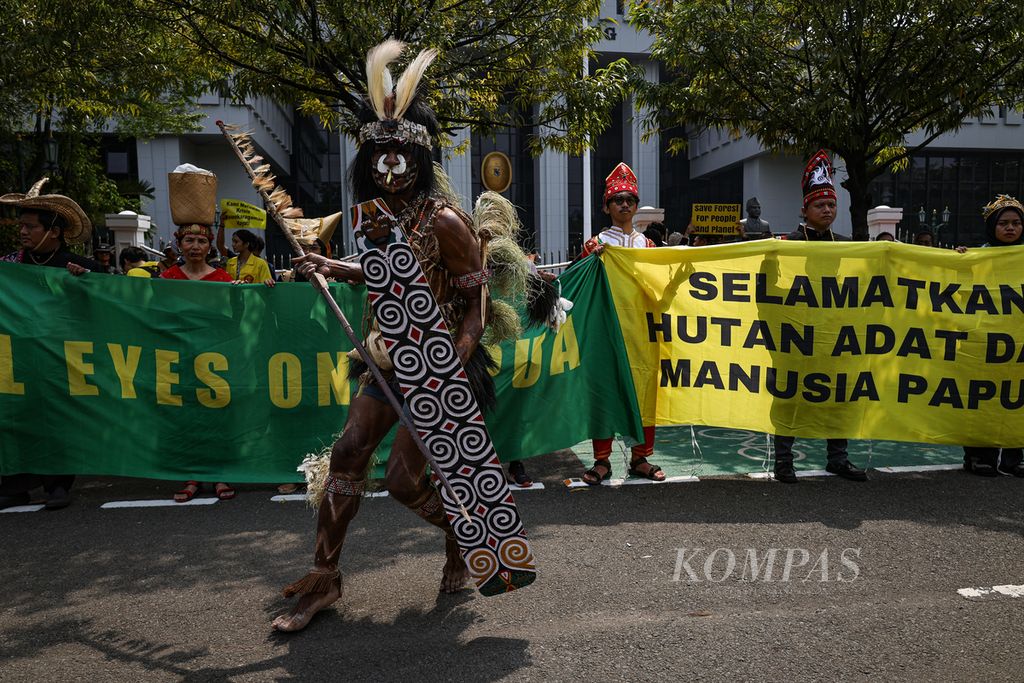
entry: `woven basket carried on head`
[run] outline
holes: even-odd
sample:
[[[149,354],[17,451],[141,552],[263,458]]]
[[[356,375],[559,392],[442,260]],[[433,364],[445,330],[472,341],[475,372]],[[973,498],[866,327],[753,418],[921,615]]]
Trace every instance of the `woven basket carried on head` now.
[[[193,224],[212,225],[215,220],[217,201],[217,176],[197,173],[168,173],[168,184],[169,203],[173,222],[179,226]]]

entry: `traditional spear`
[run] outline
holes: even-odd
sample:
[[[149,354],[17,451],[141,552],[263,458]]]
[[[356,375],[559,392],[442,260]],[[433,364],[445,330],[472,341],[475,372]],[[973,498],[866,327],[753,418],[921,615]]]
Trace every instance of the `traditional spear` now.
[[[463,517],[470,522],[468,512],[433,456],[421,438],[415,425],[403,409],[388,383],[384,379],[379,368],[355,334],[353,329],[338,304],[330,293],[327,282],[319,271],[315,271],[311,283],[321,294],[360,356],[371,372],[379,387],[398,416],[400,422],[407,430],[417,446],[452,499],[458,506]],[[217,119],[216,124],[220,129],[252,181],[254,187],[261,197],[270,214],[278,224],[296,256],[301,257],[306,254],[287,224],[286,219],[266,188],[259,182],[259,178],[240,148],[235,136],[228,131],[234,128]],[[240,134],[243,140],[246,134]]]

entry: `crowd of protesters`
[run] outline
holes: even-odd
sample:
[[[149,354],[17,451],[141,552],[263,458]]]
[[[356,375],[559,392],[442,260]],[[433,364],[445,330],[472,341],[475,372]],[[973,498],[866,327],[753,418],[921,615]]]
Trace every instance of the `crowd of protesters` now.
[[[78,254],[72,247],[88,243],[92,227],[81,208],[68,197],[41,194],[42,180],[27,193],[0,196],[0,203],[16,208],[21,248],[1,259],[26,265],[62,268],[77,278],[88,273],[121,274],[125,276],[242,284],[261,283],[271,288],[278,280],[304,280],[300,273],[277,273],[261,255],[266,243],[251,230],[236,230],[231,237],[231,250],[226,247],[223,227],[217,231],[215,249],[213,226],[197,223],[178,227],[175,244],[166,248],[162,259],[152,260],[140,247],[125,247],[116,256],[107,245],[94,246],[92,259]],[[636,180],[628,166],[621,164],[609,178],[604,209],[614,224],[587,243],[580,257],[600,252],[605,243],[652,247],[695,247],[744,240],[743,225],[738,226],[735,235],[706,235],[689,226],[685,233],[667,232],[663,223],[649,225],[644,235],[631,228],[639,201]],[[836,215],[836,200],[828,157],[820,153],[811,160],[804,172],[804,222],[782,239],[835,242],[849,239],[830,230]],[[47,510],[67,507],[75,475],[40,475],[25,473],[0,477],[0,508],[28,504],[32,490],[41,486],[45,490]],[[985,247],[1020,246],[1023,242],[1024,206],[1015,199],[1002,194],[985,209]],[[1019,444],[1008,444],[1003,448],[964,447],[964,469],[980,476],[1011,475],[1024,478],[1024,454]],[[665,479],[663,470],[646,459],[654,454],[654,426],[645,426],[645,442],[633,447],[629,474],[658,481]],[[866,473],[848,461],[846,439],[828,439],[828,471],[846,479],[866,481]],[[583,481],[594,486],[611,477],[611,437],[594,439],[595,464],[583,474]],[[792,452],[794,436],[775,434],[775,480],[796,483]],[[174,496],[175,502],[189,502],[203,486],[199,481],[189,480]],[[510,478],[521,487],[533,485],[521,460],[510,466]],[[214,482],[213,491],[220,500],[232,499],[236,493],[227,482]],[[330,244],[317,237],[306,245],[311,252],[330,256]],[[934,246],[933,234],[923,229],[914,235],[914,245]],[[896,241],[891,233],[883,232],[874,237],[878,241]],[[299,486],[285,483],[278,490],[291,493]],[[539,256],[535,250],[528,256],[532,270]]]

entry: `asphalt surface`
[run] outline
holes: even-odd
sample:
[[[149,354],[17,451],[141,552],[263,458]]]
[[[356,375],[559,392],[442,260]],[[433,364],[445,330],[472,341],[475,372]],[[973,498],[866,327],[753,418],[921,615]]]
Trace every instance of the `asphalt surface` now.
[[[795,486],[740,478],[704,479],[698,483],[568,490],[559,479],[578,475],[579,463],[569,452],[529,461],[530,469],[548,488],[516,496],[542,573],[534,586],[490,599],[468,590],[453,597],[436,593],[443,561],[443,536],[388,498],[366,499],[352,527],[343,557],[346,595],[299,634],[275,634],[269,621],[288,607],[279,588],[303,575],[311,558],[315,518],[301,502],[271,503],[271,488],[241,487],[237,499],[208,506],[103,510],[104,501],[170,496],[174,483],[90,478],[80,481],[72,507],[60,512],[1,514],[0,681],[137,680],[143,681],[386,680],[837,680],[1022,680],[1019,630],[1024,618],[1024,597],[963,598],[956,589],[1024,583],[1024,479],[982,479],[960,472],[888,475],[874,472],[869,483],[807,478]],[[748,551],[763,559],[772,548],[777,555],[770,580],[742,576]],[[787,557],[792,558],[788,580],[782,580]],[[736,569],[726,577],[730,554]],[[804,550],[811,561],[798,567]]]

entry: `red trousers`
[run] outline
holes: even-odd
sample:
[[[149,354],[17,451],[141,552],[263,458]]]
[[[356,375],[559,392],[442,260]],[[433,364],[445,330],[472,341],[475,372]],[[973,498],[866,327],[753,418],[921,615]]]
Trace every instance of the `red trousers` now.
[[[655,438],[655,426],[652,425],[643,427],[644,437],[644,443],[635,445],[631,449],[631,460],[635,461],[639,459],[652,456]],[[610,458],[612,449],[613,437],[602,439],[593,439],[593,445],[594,455],[595,459],[606,459]]]

